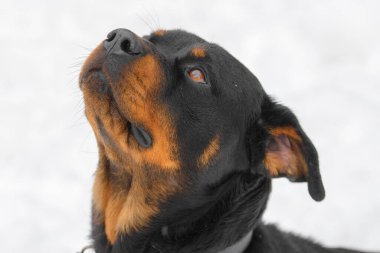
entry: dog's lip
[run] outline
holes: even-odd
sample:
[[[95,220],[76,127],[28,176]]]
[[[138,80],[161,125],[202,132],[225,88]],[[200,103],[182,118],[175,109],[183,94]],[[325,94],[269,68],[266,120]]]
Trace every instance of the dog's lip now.
[[[102,72],[102,67],[101,67],[95,66],[97,67],[92,67],[88,69],[85,73],[83,77],[83,79],[85,79],[90,75],[95,72]]]
[[[102,67],[96,66],[92,67],[91,67],[87,69],[86,69],[81,73],[79,83],[81,89],[83,86],[91,75],[95,73],[102,73]]]
[[[145,148],[149,148],[152,144],[152,138],[150,134],[143,128],[138,126],[138,125],[131,123],[130,122],[130,126],[131,132],[134,137],[141,147]]]

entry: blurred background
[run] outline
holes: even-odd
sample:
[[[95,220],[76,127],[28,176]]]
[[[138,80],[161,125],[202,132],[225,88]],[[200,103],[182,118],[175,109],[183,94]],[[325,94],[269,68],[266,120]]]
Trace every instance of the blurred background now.
[[[158,28],[183,28],[222,46],[245,64],[259,78],[267,92],[292,109],[297,114],[304,129],[316,146],[320,154],[321,170],[328,197],[318,204],[309,198],[305,184],[292,184],[280,178],[274,182],[272,195],[265,217],[266,221],[278,224],[281,228],[312,238],[328,246],[343,246],[380,251],[380,130],[380,1],[332,0],[308,1],[303,0],[233,1],[220,0],[216,1],[157,1],[120,0],[112,1],[2,0],[0,7],[0,219],[1,252],[50,252],[61,253],[76,252],[89,243],[91,187],[97,162],[97,150],[93,134],[84,116],[82,100],[77,81],[81,65],[88,54],[112,29],[121,27],[128,28],[140,35],[145,35]]]

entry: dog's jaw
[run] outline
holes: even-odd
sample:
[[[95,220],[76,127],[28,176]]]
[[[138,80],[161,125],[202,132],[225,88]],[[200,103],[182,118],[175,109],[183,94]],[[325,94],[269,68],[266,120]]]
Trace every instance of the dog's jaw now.
[[[159,212],[159,205],[174,193],[180,192],[183,184],[183,177],[180,172],[180,162],[178,158],[174,127],[167,108],[159,99],[160,88],[164,81],[160,64],[154,55],[150,52],[140,56],[128,58],[128,64],[119,65],[115,63],[120,61],[119,56],[109,55],[101,44],[93,51],[84,64],[80,77],[80,85],[83,92],[87,118],[93,129],[98,143],[100,160],[95,179],[93,194],[93,205],[97,223],[105,223],[105,232],[110,243],[115,243],[118,234],[131,233],[147,226],[153,216]],[[120,178],[125,179],[124,185],[118,183]],[[141,145],[142,140],[146,142],[147,146]]]

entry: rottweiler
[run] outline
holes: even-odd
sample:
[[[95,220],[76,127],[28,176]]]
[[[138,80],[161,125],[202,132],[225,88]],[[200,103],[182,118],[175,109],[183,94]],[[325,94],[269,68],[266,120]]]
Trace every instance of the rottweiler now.
[[[274,101],[264,90],[257,78],[241,63],[221,47],[183,30],[158,30],[147,36],[141,37],[126,29],[115,29],[92,52],[83,65],[79,80],[85,103],[85,114],[94,132],[97,141],[99,158],[93,190],[92,213],[92,246],[97,253],[188,253],[192,252],[215,253],[267,253],[360,252],[351,250],[326,248],[310,240],[281,231],[272,225],[265,224],[262,219],[271,189],[271,178],[285,177],[294,182],[306,182],[310,196],[317,201],[323,200],[325,193],[320,173],[317,151],[290,109]]]

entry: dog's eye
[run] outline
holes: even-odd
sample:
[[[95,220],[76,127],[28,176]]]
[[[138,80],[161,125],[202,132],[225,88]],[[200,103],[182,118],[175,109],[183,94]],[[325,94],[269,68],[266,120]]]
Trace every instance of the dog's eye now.
[[[189,70],[188,69],[188,74],[191,80],[192,80],[197,83],[204,84],[206,84],[207,83],[205,77],[205,75],[201,69],[197,68],[193,68]]]

